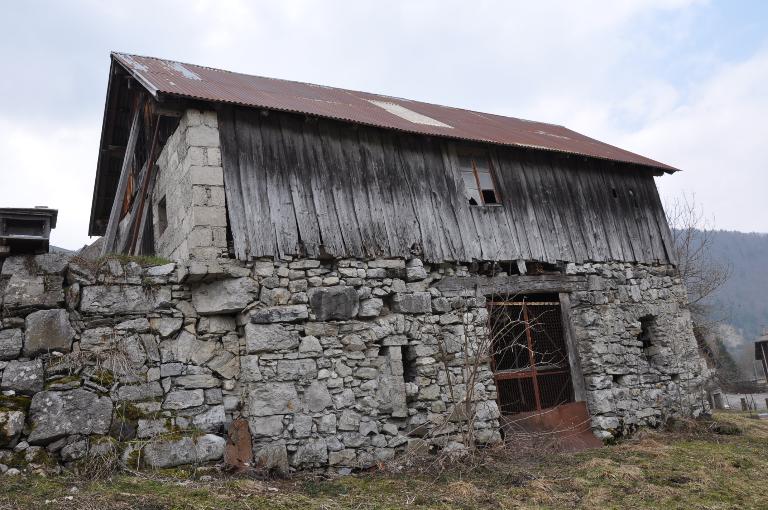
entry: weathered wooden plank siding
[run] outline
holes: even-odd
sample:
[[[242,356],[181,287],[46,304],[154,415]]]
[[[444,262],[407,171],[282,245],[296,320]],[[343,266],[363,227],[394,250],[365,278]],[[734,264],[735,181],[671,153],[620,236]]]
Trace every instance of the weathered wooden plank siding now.
[[[273,112],[265,116],[252,109],[227,108],[220,113],[223,159],[229,216],[236,254],[239,258],[289,255],[374,257],[419,255],[429,262],[485,260],[591,261],[670,262],[671,239],[651,173],[581,158],[503,147],[487,147],[496,178],[501,206],[470,206],[465,197],[457,158],[463,144],[325,120],[309,119]]]

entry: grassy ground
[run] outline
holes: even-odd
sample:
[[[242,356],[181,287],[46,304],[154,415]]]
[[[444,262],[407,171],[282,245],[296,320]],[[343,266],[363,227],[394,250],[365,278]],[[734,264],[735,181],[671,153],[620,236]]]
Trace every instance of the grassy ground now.
[[[118,474],[107,480],[86,480],[72,476],[0,478],[0,509],[76,508],[81,509],[126,508],[163,509],[270,509],[313,508],[317,509],[476,508],[500,509],[513,508],[636,508],[685,509],[768,508],[768,423],[735,413],[716,415],[714,422],[685,426],[674,432],[641,432],[633,439],[600,449],[576,454],[563,454],[542,459],[521,459],[508,452],[488,455],[480,465],[465,462],[449,468],[438,469],[432,464],[427,469],[396,473],[382,471],[331,479],[307,475],[286,480],[266,481],[215,477],[201,482],[199,472],[179,471],[141,475]]]

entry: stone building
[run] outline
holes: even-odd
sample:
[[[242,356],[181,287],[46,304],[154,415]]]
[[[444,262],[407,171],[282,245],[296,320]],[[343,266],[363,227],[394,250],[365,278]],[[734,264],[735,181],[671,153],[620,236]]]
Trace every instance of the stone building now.
[[[362,467],[390,458],[407,449],[461,449],[468,443],[494,443],[521,417],[544,427],[576,428],[583,421],[597,438],[610,438],[678,416],[705,413],[704,365],[698,354],[669,231],[653,179],[676,169],[557,126],[358,92],[250,76],[151,58],[113,53],[89,234],[103,236],[103,253],[164,256],[170,263],[150,268],[114,260],[92,267],[77,258],[52,268],[59,284],[43,304],[13,307],[0,333],[8,341],[2,387],[24,386],[11,375],[28,366],[38,379],[18,392],[34,395],[26,415],[14,418],[34,425],[28,437],[20,429],[7,444],[24,439],[73,462],[99,437],[110,434],[127,445],[122,456],[160,467],[222,456],[226,434],[247,463],[280,470],[317,466]],[[52,265],[42,261],[29,267],[9,258],[2,272],[9,279],[43,277]],[[66,383],[50,360],[75,354],[86,366]],[[76,416],[48,424],[51,409],[83,409],[83,401],[95,416],[85,422]],[[43,320],[59,331],[55,344],[40,343],[36,334]],[[127,360],[119,367],[104,361],[111,351]]]

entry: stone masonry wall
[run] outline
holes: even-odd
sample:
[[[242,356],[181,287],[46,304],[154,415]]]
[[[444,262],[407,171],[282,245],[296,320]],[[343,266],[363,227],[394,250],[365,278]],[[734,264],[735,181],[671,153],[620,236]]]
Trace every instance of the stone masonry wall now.
[[[467,426],[464,400],[466,367],[487,335],[485,299],[470,289],[445,293],[436,287],[443,277],[472,277],[470,267],[452,264],[426,267],[418,259],[336,260],[258,260],[245,265],[232,259],[146,267],[111,259],[98,264],[53,254],[6,259],[0,277],[3,315],[0,332],[0,465],[48,460],[75,466],[91,453],[113,448],[131,466],[163,467],[222,459],[227,430],[235,420],[246,420],[251,437],[254,466],[281,472],[308,467],[366,467],[410,449],[461,449]],[[625,433],[636,426],[658,424],[669,416],[702,412],[702,365],[697,355],[680,282],[673,269],[615,264],[568,267],[589,282],[588,290],[572,293],[572,317],[595,431],[603,437]],[[500,440],[495,384],[486,358],[481,358],[472,393],[473,437],[482,444]],[[641,317],[653,315],[653,346],[644,350],[638,338]]]
[[[589,290],[572,293],[571,298],[572,309],[571,318],[578,347],[594,429],[597,435],[604,438],[628,433],[640,426],[657,426],[670,417],[696,416],[709,410],[704,389],[708,371],[694,338],[686,290],[675,268],[668,266],[648,266],[616,263],[612,264],[588,264],[568,267],[569,273],[586,275]],[[643,317],[649,324],[651,345],[645,348],[640,338]]]
[[[306,467],[365,467],[410,448],[460,448],[466,422],[449,397],[448,376],[457,396],[463,394],[462,333],[471,341],[483,333],[486,315],[475,298],[443,298],[428,286],[432,278],[418,260],[337,261],[322,265],[319,260],[259,261],[244,266],[236,261],[175,263],[146,268],[112,259],[97,263],[53,255],[7,258],[2,270],[3,317],[0,330],[0,465],[14,465],[21,457],[35,465],[42,458],[74,466],[91,452],[110,448],[120,453],[124,462],[156,468],[222,459],[227,428],[237,418],[248,420],[256,466],[281,472]],[[491,373],[484,364],[476,377],[474,435],[481,442],[498,441],[498,411]],[[439,361],[438,338],[444,340],[448,358]]]
[[[153,215],[155,246],[157,255],[179,261],[193,259],[215,259],[226,250],[226,218],[224,185],[216,113],[211,111],[187,110],[174,133],[167,141],[158,158],[157,164],[159,169],[153,195]],[[160,231],[158,205],[164,197],[166,201],[167,229]]]

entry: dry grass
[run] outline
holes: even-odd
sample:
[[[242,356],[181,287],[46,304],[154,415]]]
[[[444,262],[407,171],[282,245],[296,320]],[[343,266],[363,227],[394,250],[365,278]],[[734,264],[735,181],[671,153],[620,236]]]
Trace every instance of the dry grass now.
[[[80,508],[85,509],[128,508],[231,509],[390,509],[413,508],[453,509],[615,508],[628,509],[752,509],[768,508],[768,498],[763,488],[768,482],[768,422],[752,419],[740,413],[719,414],[713,422],[686,423],[667,432],[644,432],[631,439],[597,450],[572,454],[559,454],[536,458],[521,458],[512,450],[491,450],[466,462],[424,464],[423,460],[396,472],[383,470],[344,477],[329,477],[305,474],[286,480],[264,481],[241,478],[200,479],[209,471],[181,470],[153,473],[115,475],[105,481],[71,477],[18,477],[1,479],[0,509]]]

